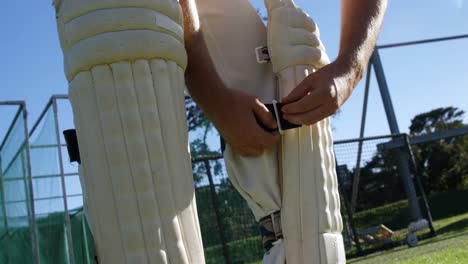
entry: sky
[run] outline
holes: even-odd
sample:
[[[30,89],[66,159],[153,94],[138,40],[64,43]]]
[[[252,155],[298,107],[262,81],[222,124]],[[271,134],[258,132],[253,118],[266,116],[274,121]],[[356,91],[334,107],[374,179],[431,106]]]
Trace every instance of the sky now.
[[[0,101],[11,100],[26,100],[28,109],[30,125],[35,122],[52,94],[67,94],[67,84],[63,71],[63,58],[60,49],[51,0],[15,0],[2,3],[0,22],[2,29],[2,37],[0,43],[0,57],[4,60],[0,65]],[[411,118],[417,114],[439,107],[452,105],[468,111],[468,39],[454,41],[384,50],[380,53],[401,132],[407,131]],[[463,0],[390,0],[389,6],[378,44],[384,44],[455,35],[468,34],[468,4]],[[340,0],[297,0],[296,3],[314,19],[320,28],[321,36],[331,59],[335,58],[338,52],[340,23]],[[364,90],[362,81],[333,122],[335,139],[358,138]],[[388,134],[389,130],[376,81],[372,77],[366,131],[365,136]],[[12,112],[0,106],[0,138],[2,138]],[[263,0],[250,0],[255,7],[263,10]],[[64,117],[67,121],[73,119],[67,110]]]

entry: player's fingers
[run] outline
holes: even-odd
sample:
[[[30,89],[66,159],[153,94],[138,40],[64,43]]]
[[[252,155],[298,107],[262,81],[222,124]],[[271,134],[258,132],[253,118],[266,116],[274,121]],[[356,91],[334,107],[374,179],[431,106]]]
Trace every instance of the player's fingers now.
[[[305,96],[308,92],[308,86],[303,83],[305,82],[301,82],[293,91],[286,96],[282,98],[281,102],[286,104],[294,102]]]
[[[296,101],[283,106],[282,109],[283,113],[288,114],[298,114],[308,112],[316,108],[322,104],[324,103],[324,98],[321,97],[318,90],[315,90]]]
[[[260,122],[269,128],[273,129],[277,128],[277,123],[273,116],[273,114],[268,110],[266,106],[257,99],[253,108],[254,113],[257,118],[258,118]]]
[[[325,106],[326,105],[322,105],[317,108],[311,111],[305,113],[297,114],[288,114],[284,116],[285,119],[292,123],[297,124],[310,125],[314,124],[323,119],[332,115],[334,111],[330,108]]]

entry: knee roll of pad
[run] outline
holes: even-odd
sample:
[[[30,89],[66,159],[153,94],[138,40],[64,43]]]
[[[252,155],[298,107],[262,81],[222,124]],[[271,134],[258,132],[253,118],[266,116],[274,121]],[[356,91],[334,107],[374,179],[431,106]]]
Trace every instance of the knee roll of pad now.
[[[176,0],[119,1],[63,0],[57,3],[59,32],[64,53],[66,69],[81,155],[80,177],[86,199],[85,209],[95,239],[99,260],[103,263],[205,263],[198,220],[188,145],[184,98],[186,55],[184,51],[180,10]]]
[[[56,3],[57,11],[57,24],[62,48],[64,52],[64,59],[65,71],[69,81],[80,71],[89,70],[94,66],[103,63],[108,64],[120,61],[155,58],[163,58],[167,60],[176,62],[179,66],[185,69],[187,63],[187,59],[183,41],[183,27],[181,10],[177,0],[107,0],[103,1],[87,0],[74,1],[70,0],[62,0]]]

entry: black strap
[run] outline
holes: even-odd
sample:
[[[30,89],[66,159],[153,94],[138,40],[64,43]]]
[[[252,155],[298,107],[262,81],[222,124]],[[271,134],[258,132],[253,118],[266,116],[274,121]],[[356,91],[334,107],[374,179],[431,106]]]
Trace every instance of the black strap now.
[[[63,133],[66,142],[67,148],[68,153],[70,158],[70,162],[78,162],[80,165],[81,163],[79,148],[78,141],[76,131],[75,129],[64,130]]]
[[[273,213],[264,217],[259,220],[260,231],[261,233],[263,246],[266,251],[269,251],[273,247],[275,242],[283,238],[281,223],[280,210]]]
[[[280,103],[279,102],[275,104],[278,110],[278,117],[276,114],[274,108],[273,103],[269,104],[265,104],[265,105],[267,108],[272,114],[275,119],[275,120],[279,120],[282,130],[287,130],[297,128],[303,126],[301,125],[291,123],[285,119],[284,120],[282,109],[282,107],[286,104]],[[279,129],[275,129],[276,131]]]

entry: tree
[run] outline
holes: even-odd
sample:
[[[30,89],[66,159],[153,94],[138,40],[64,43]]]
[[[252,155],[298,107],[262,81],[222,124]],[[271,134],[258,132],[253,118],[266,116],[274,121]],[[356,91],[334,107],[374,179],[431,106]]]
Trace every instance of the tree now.
[[[356,211],[361,211],[397,201],[405,198],[405,194],[402,183],[400,173],[398,169],[398,161],[393,149],[384,151],[379,151],[361,168],[358,199],[356,207]],[[355,168],[351,173],[351,175],[355,175]]]
[[[447,130],[448,129],[459,128],[464,126],[463,119],[464,111],[459,109],[455,107],[447,107],[443,108],[439,108],[417,115],[411,120],[411,124],[409,128],[411,135],[419,135]]]
[[[424,143],[412,146],[416,159],[418,172],[421,177],[426,192],[440,192],[458,189],[468,189],[468,135]],[[359,193],[356,211],[361,211],[405,198],[405,193],[402,184],[397,157],[392,150],[377,151],[365,164],[360,170],[360,176]],[[454,107],[447,107],[436,109],[416,115],[412,120],[409,128],[412,136],[417,136],[465,126],[463,119],[464,111]],[[346,174],[355,175],[356,168],[350,170],[346,169]]]
[[[422,178],[425,189],[430,192],[439,192],[454,189],[464,189],[468,187],[467,181],[468,171],[468,136],[463,136],[445,139],[438,141],[425,143],[413,146],[413,148],[417,162],[418,170]],[[410,127],[410,134],[414,136],[442,131],[450,129],[459,128],[464,126],[463,121],[464,111],[454,107],[444,107],[435,109],[428,112],[417,115],[412,119]]]
[[[186,97],[185,100],[186,112],[188,128],[189,132],[197,136],[192,140],[190,142],[190,148],[192,157],[197,157],[214,155],[218,155],[220,154],[219,150],[215,150],[211,149],[207,141],[209,132],[213,131],[214,127],[213,125],[206,116],[190,97]],[[192,165],[194,180],[197,183],[201,182],[206,174],[206,169],[203,162],[193,162]],[[213,170],[213,174],[216,176],[222,175],[222,164],[217,160],[211,162]]]

